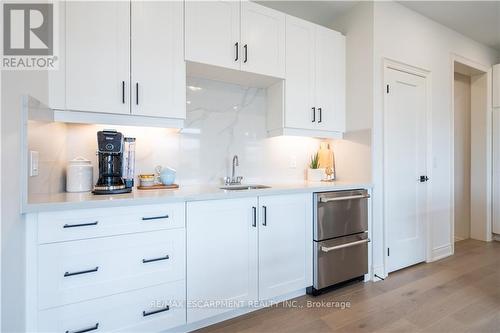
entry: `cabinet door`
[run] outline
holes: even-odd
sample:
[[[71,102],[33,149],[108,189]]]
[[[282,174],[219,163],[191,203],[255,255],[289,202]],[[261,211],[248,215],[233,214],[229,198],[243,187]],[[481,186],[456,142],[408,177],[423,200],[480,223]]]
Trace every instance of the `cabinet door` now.
[[[284,78],[285,72],[285,14],[268,8],[249,1],[241,1],[241,42],[242,46],[241,55],[241,69],[245,71],[282,78]]]
[[[240,69],[240,64],[239,60],[240,52],[240,2],[228,0],[208,1],[191,1],[187,0],[185,3],[185,59],[190,61],[213,65],[227,68]]]
[[[230,303],[219,306],[209,306],[208,302],[223,301],[236,303],[257,300],[257,240],[258,232],[256,224],[257,206],[257,198],[244,198],[238,199],[203,201],[187,203],[187,300],[196,305],[205,305],[188,307],[187,318],[189,322],[194,322],[226,312],[233,310]]]
[[[285,93],[285,127],[313,129],[316,125],[316,118],[314,100],[314,88],[315,34],[315,25],[305,21],[287,15],[286,20],[286,70]]]
[[[130,113],[130,88],[129,84],[130,72],[130,3],[121,1],[95,2],[66,2],[66,109],[85,111],[113,113]]]
[[[259,237],[259,300],[265,300],[305,288],[310,284],[312,272],[311,262],[312,256],[312,226],[313,222],[312,205],[312,194],[297,194],[293,195],[269,196],[259,197],[260,214]]]
[[[316,26],[316,96],[317,118],[317,128],[321,130],[343,132],[345,129],[345,37],[335,31],[318,26]]]
[[[139,115],[185,119],[185,80],[186,76],[183,46],[183,2],[177,1],[132,1],[131,25],[132,95],[132,113]]]

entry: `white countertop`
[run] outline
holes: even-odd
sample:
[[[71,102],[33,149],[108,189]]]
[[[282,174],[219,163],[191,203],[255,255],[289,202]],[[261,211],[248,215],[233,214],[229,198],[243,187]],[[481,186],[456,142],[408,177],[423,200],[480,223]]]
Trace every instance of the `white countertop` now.
[[[334,191],[341,190],[365,188],[371,188],[372,184],[364,183],[334,181],[336,182],[306,182],[282,184],[271,184],[267,183],[263,184],[272,188],[249,190],[223,190],[218,187],[221,185],[196,185],[182,186],[178,189],[154,190],[140,190],[134,189],[131,193],[114,195],[94,195],[90,192],[82,193],[65,193],[34,195],[30,196],[28,204],[22,207],[22,213],[33,213],[45,211],[67,210],[80,209],[114,207],[118,206],[141,205],[175,202],[181,202],[205,200],[224,199],[253,196],[275,195],[280,194]]]

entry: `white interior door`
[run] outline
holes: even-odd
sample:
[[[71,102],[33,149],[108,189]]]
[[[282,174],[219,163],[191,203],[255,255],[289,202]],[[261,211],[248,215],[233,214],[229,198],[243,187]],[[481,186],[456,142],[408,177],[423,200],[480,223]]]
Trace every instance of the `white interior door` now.
[[[79,2],[67,1],[66,6],[66,95],[67,109],[73,110],[112,113],[130,113],[130,3],[122,1],[83,1]]]
[[[185,119],[185,81],[186,77],[184,55],[184,42],[183,17],[184,5],[182,1],[132,1],[131,29],[132,93],[132,114]]]
[[[384,163],[385,201],[385,213],[388,239],[387,260],[388,265],[387,270],[390,272],[424,261],[426,257],[426,244],[425,229],[427,205],[427,181],[421,182],[420,176],[427,177],[427,163],[426,159],[427,149],[426,126],[426,80],[422,77],[391,69],[385,71],[386,83],[389,87],[386,100],[384,141],[385,145]]]
[[[240,69],[240,60],[241,56],[240,47],[240,1],[234,1],[223,0],[213,1],[189,1],[185,1],[185,56],[186,60],[228,68],[236,69]]]
[[[284,78],[285,72],[285,14],[257,4],[249,1],[241,1],[241,39],[242,47],[241,70],[275,77]]]

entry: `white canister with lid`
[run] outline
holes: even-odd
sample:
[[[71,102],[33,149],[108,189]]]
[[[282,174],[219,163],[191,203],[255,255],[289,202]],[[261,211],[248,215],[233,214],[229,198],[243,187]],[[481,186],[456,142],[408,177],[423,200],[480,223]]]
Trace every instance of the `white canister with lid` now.
[[[93,184],[93,167],[90,161],[82,157],[77,157],[74,159],[69,161],[67,166],[66,179],[66,192],[87,192],[92,190]]]

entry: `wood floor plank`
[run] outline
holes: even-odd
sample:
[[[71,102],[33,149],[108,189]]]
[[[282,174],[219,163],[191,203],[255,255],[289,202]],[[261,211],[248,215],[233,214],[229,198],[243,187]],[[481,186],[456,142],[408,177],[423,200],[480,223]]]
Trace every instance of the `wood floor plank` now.
[[[330,292],[317,297],[305,296],[296,299],[296,307],[276,306],[264,309],[202,329],[200,332],[213,333],[321,332],[376,332],[380,333],[401,332],[428,332],[433,333],[462,332],[500,332],[500,242],[487,243],[471,240],[466,240],[455,243],[455,255],[433,263],[416,265],[390,274],[386,281],[361,283]],[[351,307],[346,309],[308,306],[313,302],[328,302],[334,301],[350,302]]]

